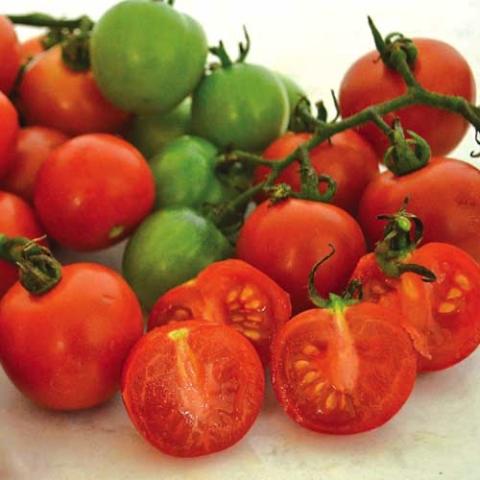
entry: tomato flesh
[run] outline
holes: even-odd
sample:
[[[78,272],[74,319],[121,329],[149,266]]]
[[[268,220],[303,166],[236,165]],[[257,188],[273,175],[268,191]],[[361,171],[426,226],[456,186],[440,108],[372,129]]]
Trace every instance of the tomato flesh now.
[[[124,368],[122,386],[123,399],[130,418],[141,434],[156,447],[165,453],[176,456],[190,457],[208,454],[227,448],[241,439],[251,427],[260,410],[264,392],[264,373],[259,358],[247,340],[228,326],[194,320],[189,322],[175,323],[156,328],[143,337],[131,351]]]
[[[402,328],[387,321],[389,311],[372,303],[361,303],[345,307],[343,311],[332,309],[312,309],[299,314],[284,326],[274,341],[272,348],[272,381],[277,398],[287,414],[302,426],[322,433],[348,434],[361,432],[378,427],[391,418],[401,407],[407,399],[413,387],[416,375],[416,357],[409,337]]]

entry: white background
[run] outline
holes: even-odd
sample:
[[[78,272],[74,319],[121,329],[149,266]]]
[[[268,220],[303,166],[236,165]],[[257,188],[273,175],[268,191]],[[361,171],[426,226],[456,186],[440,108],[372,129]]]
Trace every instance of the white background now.
[[[92,411],[66,415],[43,411],[22,398],[0,372],[0,480],[86,480],[169,479],[208,480],[267,479],[284,480],[478,480],[480,476],[480,387],[479,382],[480,356],[478,352],[460,365],[443,372],[420,376],[411,399],[395,418],[380,430],[350,437],[334,437],[314,434],[298,427],[283,415],[270,393],[258,422],[243,441],[231,449],[207,458],[192,460],[180,460],[168,458],[147,445],[136,433],[126,417],[119,399]],[[228,0],[177,0],[177,8],[192,15],[202,23],[212,44],[223,38],[232,49],[242,37],[242,24],[248,27],[253,43],[250,61],[263,64],[289,75],[303,85],[313,100],[329,98],[331,88],[337,89],[343,73],[356,58],[373,47],[366,20],[367,13],[372,16],[382,32],[400,31],[407,35],[439,38],[452,44],[466,56],[480,84],[480,4],[477,0],[435,1],[311,0],[280,1]],[[32,10],[71,16],[87,13],[95,19],[115,1],[78,1],[54,0],[44,2],[25,0],[1,0],[0,13],[24,13]],[[475,148],[472,129],[452,156],[466,160],[470,151]],[[95,256],[111,264],[117,264],[118,250]],[[21,30],[22,39],[30,36],[30,29]]]

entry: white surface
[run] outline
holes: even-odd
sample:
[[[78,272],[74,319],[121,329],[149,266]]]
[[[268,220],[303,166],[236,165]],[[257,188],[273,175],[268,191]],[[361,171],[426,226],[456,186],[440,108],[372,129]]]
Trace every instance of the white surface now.
[[[189,460],[170,458],[156,451],[141,439],[129,422],[118,397],[107,405],[91,411],[74,414],[49,413],[38,408],[22,397],[0,372],[0,480],[167,480],[238,480],[242,479],[309,480],[478,480],[480,476],[480,386],[478,379],[480,356],[478,352],[463,363],[444,372],[420,376],[412,396],[402,410],[391,422],[376,431],[349,437],[318,435],[300,428],[284,415],[270,392],[259,420],[243,441],[227,451],[205,458]],[[398,31],[414,36],[427,36],[447,40],[465,55],[472,67],[476,78],[480,79],[480,31],[477,26],[480,15],[480,4],[476,1],[384,1],[255,0],[177,0],[177,7],[200,20],[206,29],[212,45],[222,38],[233,48],[241,37],[241,24],[247,24],[253,41],[251,60],[291,75],[316,99],[329,99],[330,88],[337,88],[345,70],[357,57],[373,47],[366,21],[366,14],[372,15],[383,33]],[[76,2],[61,0],[42,2],[26,0],[3,0],[0,5],[1,12],[18,13],[40,10],[73,16],[86,12],[95,18],[114,2],[101,0]],[[475,148],[472,130],[454,155],[467,161],[469,152]],[[114,266],[118,264],[119,248],[92,257]],[[31,32],[23,29],[22,38]]]

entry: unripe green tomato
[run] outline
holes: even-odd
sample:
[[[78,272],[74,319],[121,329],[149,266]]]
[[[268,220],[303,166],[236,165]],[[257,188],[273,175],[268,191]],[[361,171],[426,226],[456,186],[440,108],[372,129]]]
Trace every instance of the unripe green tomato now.
[[[150,310],[159,296],[175,286],[193,278],[204,268],[212,262],[229,257],[232,253],[231,245],[215,225],[192,210],[187,208],[173,208],[158,211],[147,218],[130,238],[123,257],[123,275],[136,293],[145,309]]]
[[[199,23],[187,15],[180,13],[164,2],[145,0],[126,0],[115,5],[102,16],[93,29],[91,40],[91,63],[94,76],[102,92],[113,104],[126,111],[139,114],[169,112],[192,92],[203,75],[208,49],[205,33]]]
[[[221,148],[230,147],[250,151],[262,151],[266,146],[285,132],[289,118],[289,108],[286,90],[277,74],[261,66],[242,63],[235,64],[217,69],[203,79],[193,94],[192,111],[192,132],[209,140]]]
[[[198,137],[190,136],[182,136],[169,144],[150,160],[150,165],[154,174],[156,186],[156,208],[161,208],[173,206],[184,206],[199,209],[206,204],[215,204],[226,201],[234,197],[238,192],[221,181],[215,172],[215,167],[218,153],[218,149],[208,141]]]
[[[133,118],[127,137],[130,142],[139,149],[148,160],[160,152],[163,147],[173,140],[185,134],[189,133],[191,126],[191,100],[189,96],[177,107],[170,112],[163,114],[138,115]]]
[[[286,90],[290,110],[290,114],[292,114],[296,106],[300,99],[307,96],[306,92],[293,80],[287,76],[282,73],[277,73]]]

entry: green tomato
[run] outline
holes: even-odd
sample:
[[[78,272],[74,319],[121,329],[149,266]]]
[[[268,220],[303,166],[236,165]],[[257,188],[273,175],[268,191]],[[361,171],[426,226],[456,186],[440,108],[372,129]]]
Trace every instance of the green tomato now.
[[[96,24],[93,30],[91,40],[91,62],[93,73],[102,93],[115,105],[126,111],[140,114],[169,112],[192,92],[202,77],[208,50],[206,36],[201,26],[193,19],[176,11],[165,2],[146,0],[126,0],[114,6],[105,13]]]
[[[214,204],[227,201],[235,196],[236,191],[220,180],[215,171],[218,149],[208,141],[198,137],[188,136],[183,136],[171,142],[158,154],[150,160],[150,165],[154,174],[156,185],[156,208],[175,206],[184,206],[199,209],[206,204]]]
[[[289,104],[290,114],[292,114],[297,104],[302,97],[307,97],[307,95],[303,89],[294,81],[289,77],[281,73],[277,73],[286,90],[287,95]]]
[[[237,63],[219,68],[203,79],[193,94],[192,111],[192,131],[196,134],[208,139],[221,148],[232,147],[249,151],[257,151],[262,150],[274,140],[284,133],[288,124],[289,112],[288,100],[285,88],[276,74],[261,66],[242,63]]]
[[[166,144],[190,131],[191,115],[191,99],[187,97],[180,105],[170,112],[165,114],[137,115],[132,121],[127,137],[130,142],[139,149],[146,158],[149,159],[158,153]]]
[[[229,257],[232,253],[231,245],[215,225],[192,210],[187,208],[175,208],[158,211],[149,216],[140,226],[129,240],[123,258],[123,275],[136,293],[146,310],[150,310],[159,296],[174,287],[194,277],[204,268],[211,263]]]

